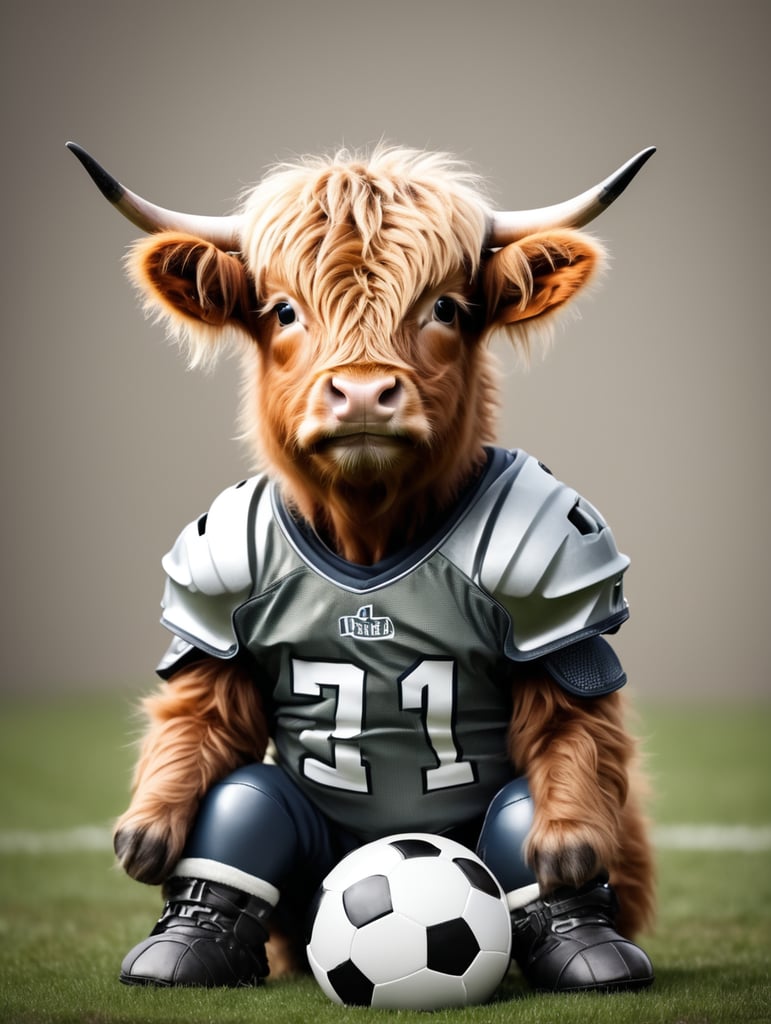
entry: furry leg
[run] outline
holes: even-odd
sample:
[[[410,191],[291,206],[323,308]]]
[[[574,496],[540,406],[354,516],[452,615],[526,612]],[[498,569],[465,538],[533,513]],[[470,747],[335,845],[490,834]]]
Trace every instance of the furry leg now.
[[[616,923],[620,934],[631,937],[653,926],[655,915],[655,894],[656,878],[654,854],[649,836],[647,820],[641,809],[637,794],[637,786],[630,786],[630,793],[623,810],[617,862],[609,864],[610,882],[615,890],[619,903],[619,911]],[[633,782],[639,778],[639,772],[635,772],[632,777]],[[644,779],[638,785],[644,791]]]
[[[179,858],[200,801],[211,785],[238,767],[263,758],[267,744],[267,724],[260,695],[251,679],[241,668],[208,658],[177,674],[155,694],[142,703],[150,722],[135,770],[131,804],[115,825],[114,846],[120,863],[131,877],[153,885],[163,882]]]
[[[622,699],[619,693],[588,699],[573,697],[547,677],[518,682],[514,688],[514,705],[509,740],[510,755],[518,770],[527,776],[535,808],[535,818],[524,851],[545,895],[562,886],[580,887],[607,869],[623,903],[619,929],[628,935],[651,922],[653,914],[654,871],[651,852],[637,795],[629,790],[640,776],[631,770],[636,746],[624,724]]]

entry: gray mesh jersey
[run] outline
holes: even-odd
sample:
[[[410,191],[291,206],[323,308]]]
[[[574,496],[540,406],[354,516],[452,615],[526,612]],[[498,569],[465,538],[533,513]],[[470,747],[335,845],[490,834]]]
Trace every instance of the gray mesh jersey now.
[[[162,621],[177,637],[159,671],[166,677],[198,650],[222,659],[245,658],[269,701],[279,762],[330,819],[365,839],[406,830],[440,832],[482,815],[493,795],[515,772],[504,751],[511,706],[511,663],[540,660],[566,689],[585,696],[611,692],[626,681],[619,663],[601,634],[615,630],[628,615],[621,579],[628,563],[598,512],[525,453],[489,448],[486,470],[429,539],[375,566],[363,567],[340,560],[287,511],[273,482],[261,475],[222,492],[206,515],[187,527],[163,562],[167,575]]]

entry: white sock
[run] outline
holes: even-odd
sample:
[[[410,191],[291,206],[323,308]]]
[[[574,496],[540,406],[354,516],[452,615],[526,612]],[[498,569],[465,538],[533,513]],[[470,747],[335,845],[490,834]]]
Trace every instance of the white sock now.
[[[522,908],[537,899],[540,895],[540,889],[538,883],[534,883],[521,887],[506,893],[506,898],[510,912],[511,911]]]
[[[280,894],[279,890],[270,883],[229,865],[205,858],[184,858],[176,865],[172,876],[198,879],[231,886],[261,899],[275,907],[278,902]]]

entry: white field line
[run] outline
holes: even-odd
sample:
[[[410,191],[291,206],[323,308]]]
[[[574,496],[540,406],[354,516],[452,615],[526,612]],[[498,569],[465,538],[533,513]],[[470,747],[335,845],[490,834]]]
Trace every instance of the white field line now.
[[[656,827],[653,832],[653,839],[658,849],[671,850],[755,852],[771,850],[771,826],[714,825],[669,825]]]
[[[771,851],[771,826],[757,826],[705,824],[701,825],[662,825],[653,829],[653,841],[658,849],[715,852],[756,852]],[[112,850],[111,827],[107,825],[87,825],[63,830],[0,830],[0,854],[42,854],[98,851]]]
[[[109,826],[86,825],[67,829],[55,830],[0,830],[0,854],[10,854],[23,853],[36,854],[103,851],[112,849],[111,830]]]

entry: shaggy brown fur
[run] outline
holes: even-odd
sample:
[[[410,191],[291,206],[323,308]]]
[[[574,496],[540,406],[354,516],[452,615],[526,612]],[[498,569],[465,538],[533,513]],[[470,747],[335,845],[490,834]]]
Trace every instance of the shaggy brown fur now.
[[[519,771],[527,774],[536,810],[526,854],[545,893],[561,884],[581,885],[602,867],[609,871],[620,905],[618,932],[629,937],[652,925],[655,911],[654,863],[642,806],[647,784],[637,762],[636,745],[624,723],[624,701],[620,693],[592,700],[571,697],[546,677],[515,680],[508,753]],[[200,799],[211,786],[239,766],[264,758],[269,732],[253,679],[210,658],[193,667],[181,672],[143,703],[150,722],[135,772],[133,803],[116,825],[115,850],[122,865],[130,876],[151,884],[162,884],[179,858]],[[273,977],[294,971],[303,963],[301,943],[296,937],[274,932],[268,949]]]
[[[150,884],[162,884],[178,860],[201,798],[213,784],[240,765],[263,760],[268,741],[268,730],[259,693],[250,679],[229,664],[209,659],[176,675],[172,682],[142,703],[151,726],[144,737],[133,781],[133,797],[130,807],[115,824],[115,850],[122,865],[131,876]]]
[[[527,775],[536,813],[525,852],[544,892],[565,884],[579,886],[603,868],[609,872],[620,902],[619,931],[629,937],[652,924],[654,912],[653,858],[640,805],[647,789],[636,757],[636,747],[624,720],[624,700],[620,692],[596,699],[574,698],[546,677],[516,680],[513,690],[513,709],[509,737],[509,754],[520,771]]]
[[[161,233],[137,244],[130,258],[131,273],[149,305],[191,349],[193,361],[204,361],[227,333],[241,338],[244,350],[243,417],[250,447],[280,482],[285,497],[340,556],[369,565],[397,550],[449,505],[483,462],[483,444],[494,439],[495,369],[485,343],[494,331],[504,331],[525,351],[532,336],[594,279],[603,262],[603,249],[584,233],[564,229],[544,232],[491,252],[483,247],[489,211],[472,178],[444,158],[382,150],[367,164],[349,160],[312,162],[280,170],[260,184],[246,201],[242,253],[224,253],[208,242],[176,232]],[[640,803],[640,776],[618,694],[587,700],[571,697],[546,677],[516,679],[508,755],[529,779],[537,814],[525,851],[545,892],[561,884],[580,885],[605,867],[622,901],[621,931],[630,935],[652,921],[653,865]],[[137,769],[131,806],[118,823],[115,846],[124,869],[142,881],[162,882],[178,858],[200,800],[212,784],[240,765],[263,757],[269,737],[265,716],[253,682],[239,670],[204,657],[145,703],[150,722]],[[353,438],[336,405],[342,392],[357,385],[382,388],[392,414],[375,424],[360,424]],[[449,299],[458,314],[448,322],[435,315],[437,299]],[[293,317],[277,315],[288,303]]]

